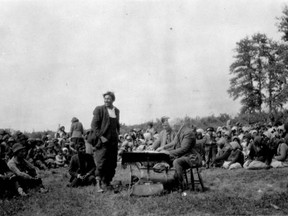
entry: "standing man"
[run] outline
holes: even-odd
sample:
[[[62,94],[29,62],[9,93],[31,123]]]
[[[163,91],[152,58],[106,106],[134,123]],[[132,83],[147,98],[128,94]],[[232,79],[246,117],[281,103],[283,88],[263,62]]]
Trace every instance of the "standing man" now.
[[[74,117],[73,117],[71,121],[71,125],[70,132],[71,140],[75,145],[81,143],[85,144],[83,136],[84,132],[83,126],[81,122],[80,122],[78,118]]]
[[[96,173],[95,172],[96,177],[97,185],[98,192],[103,192],[103,189],[111,188],[111,182],[115,174],[115,170],[117,166],[118,142],[118,137],[120,128],[119,119],[119,110],[112,105],[115,100],[115,94],[109,91],[103,94],[104,101],[104,105],[100,106],[97,106],[93,112],[93,119],[91,125],[93,131],[92,138],[93,136],[92,143],[95,147]]]
[[[217,152],[217,147],[215,138],[213,134],[214,130],[214,128],[212,127],[208,127],[207,130],[207,134],[205,136],[206,141],[205,144],[204,149],[205,147],[205,156],[206,168],[208,169],[212,163],[215,159]]]

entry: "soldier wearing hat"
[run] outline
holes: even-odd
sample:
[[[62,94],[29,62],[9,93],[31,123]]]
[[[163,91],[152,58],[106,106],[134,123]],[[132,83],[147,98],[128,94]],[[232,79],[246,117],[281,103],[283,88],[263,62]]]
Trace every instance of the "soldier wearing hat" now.
[[[9,169],[16,175],[19,181],[19,183],[24,190],[26,190],[29,188],[39,187],[41,193],[47,192],[47,189],[44,188],[41,178],[39,178],[35,167],[25,159],[27,153],[26,149],[22,144],[18,143],[15,143],[12,148],[13,154],[14,156],[9,160],[8,165]]]

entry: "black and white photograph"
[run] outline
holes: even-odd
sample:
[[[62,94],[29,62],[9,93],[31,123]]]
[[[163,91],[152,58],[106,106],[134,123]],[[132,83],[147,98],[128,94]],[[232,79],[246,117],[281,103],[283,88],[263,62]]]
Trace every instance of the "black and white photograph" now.
[[[0,212],[0,216],[76,216],[97,215],[101,216],[216,215],[288,215],[288,4],[288,0],[180,0],[4,0],[0,0]]]

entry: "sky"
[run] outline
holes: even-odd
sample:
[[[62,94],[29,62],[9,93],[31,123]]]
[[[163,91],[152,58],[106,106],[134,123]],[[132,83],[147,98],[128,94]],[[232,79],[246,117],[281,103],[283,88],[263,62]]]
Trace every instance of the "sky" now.
[[[234,59],[236,43],[247,36],[263,32],[270,38],[280,41],[281,37],[276,25],[277,20],[288,1],[278,0],[243,0],[233,1],[229,0],[159,1],[140,0],[128,1],[106,1],[21,0],[0,0],[0,128],[9,128],[25,131],[57,130],[59,124],[65,126],[69,131],[72,117],[77,117],[83,124],[85,129],[89,130],[95,106],[104,105],[102,94],[109,90],[114,91],[116,96],[114,104],[120,111],[120,122],[128,125],[154,121],[164,115],[172,118],[189,116],[193,118],[224,113],[235,115],[239,112],[241,106],[239,101],[234,101],[227,93],[230,78],[229,67]]]

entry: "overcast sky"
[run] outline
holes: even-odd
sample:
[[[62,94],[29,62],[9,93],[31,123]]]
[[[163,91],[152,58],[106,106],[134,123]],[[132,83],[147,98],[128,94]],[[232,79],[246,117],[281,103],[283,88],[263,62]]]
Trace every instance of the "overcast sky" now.
[[[259,32],[279,41],[281,36],[276,27],[276,17],[281,16],[283,8],[288,1],[277,0],[231,1],[200,0],[196,1],[103,1],[54,1],[32,0],[28,1],[0,0],[0,124],[0,128],[10,128],[29,131],[36,130],[56,130],[59,124],[64,125],[69,130],[72,117],[78,117],[86,129],[89,129],[95,107],[103,104],[102,94],[108,90],[114,91],[116,95],[115,106],[120,109],[121,122],[129,125],[154,120],[164,115],[172,117],[219,115],[219,113],[238,114],[240,107],[239,101],[233,101],[226,92],[229,87],[229,67],[233,61],[234,50],[237,41]]]

